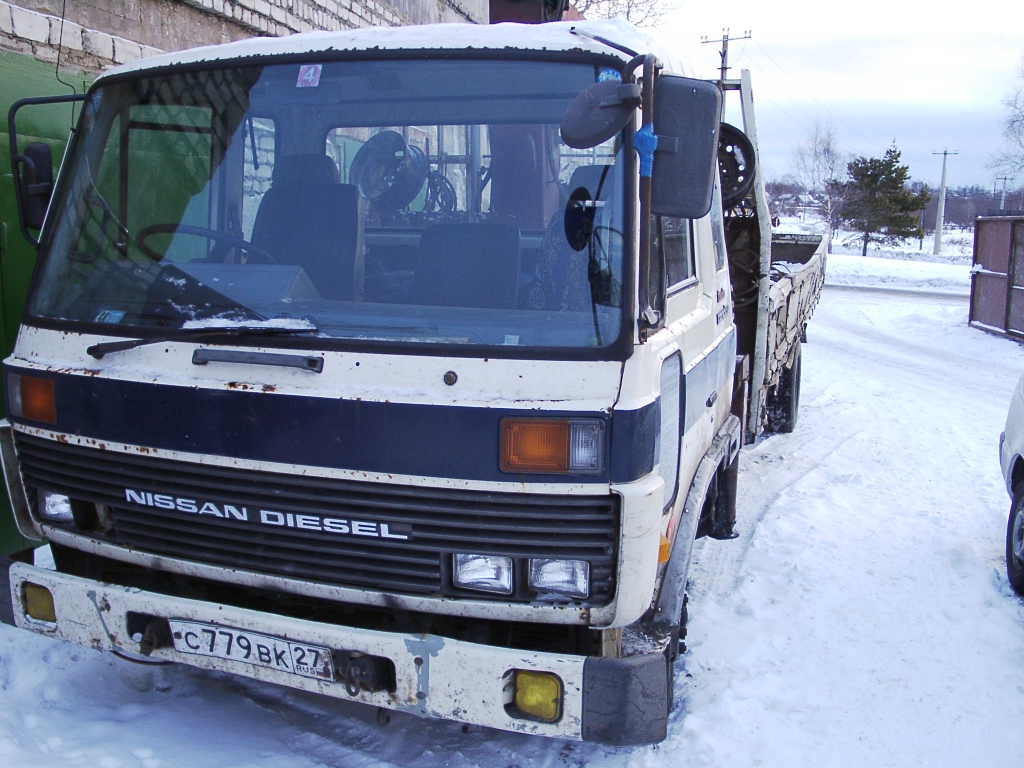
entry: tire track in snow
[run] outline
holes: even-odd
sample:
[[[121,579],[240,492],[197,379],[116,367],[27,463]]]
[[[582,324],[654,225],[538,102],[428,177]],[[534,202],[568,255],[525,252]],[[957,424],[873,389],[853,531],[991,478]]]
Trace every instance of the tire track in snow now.
[[[740,459],[740,476],[737,497],[737,539],[720,541],[705,537],[696,542],[688,589],[690,599],[697,602],[710,598],[724,597],[734,591],[742,578],[742,567],[759,524],[787,489],[820,466],[820,462],[862,431],[860,426],[851,426],[839,433],[829,425],[813,426],[807,424],[808,414],[804,411],[793,435],[773,435],[743,449]]]

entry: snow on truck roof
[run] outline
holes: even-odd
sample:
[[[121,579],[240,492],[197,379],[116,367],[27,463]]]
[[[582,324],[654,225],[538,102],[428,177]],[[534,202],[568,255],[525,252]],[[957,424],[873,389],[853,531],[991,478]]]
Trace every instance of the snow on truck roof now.
[[[344,51],[432,50],[477,50],[584,51],[615,56],[625,61],[631,56],[594,39],[600,37],[640,53],[654,53],[670,72],[684,74],[676,54],[661,40],[621,19],[596,21],[554,22],[539,24],[502,23],[493,25],[458,24],[418,25],[395,27],[372,27],[346,30],[300,33],[283,37],[261,37],[165,54],[119,66],[105,72],[99,79],[154,69],[206,62],[222,62],[307,54],[312,56]]]

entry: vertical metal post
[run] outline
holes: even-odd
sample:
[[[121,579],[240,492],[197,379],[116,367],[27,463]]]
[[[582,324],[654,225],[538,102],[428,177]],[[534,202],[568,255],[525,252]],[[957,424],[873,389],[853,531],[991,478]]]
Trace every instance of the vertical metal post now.
[[[756,122],[753,106],[750,72],[744,68],[741,72],[740,91],[744,129],[754,148],[754,199],[759,229],[760,242],[759,255],[758,308],[751,376],[752,395],[748,416],[747,433],[750,440],[756,440],[759,434],[765,393],[767,363],[766,359],[769,316],[769,301],[771,254],[771,225],[760,158]]]
[[[465,166],[467,182],[467,209],[472,214],[479,214],[481,210],[480,170],[482,165],[480,125],[471,125],[467,127],[468,137],[468,159]]]
[[[645,342],[649,331],[659,323],[660,317],[651,301],[651,271],[652,267],[650,205],[651,199],[651,178],[641,175],[639,181],[640,208],[639,213],[639,268],[638,272],[640,313],[639,342]],[[642,124],[653,123],[653,98],[654,70],[658,63],[653,55],[642,56],[644,68],[642,80],[641,103]],[[630,72],[635,65],[632,61],[628,67]]]
[[[622,628],[602,630],[600,634],[601,642],[601,658],[620,658],[622,654]]]

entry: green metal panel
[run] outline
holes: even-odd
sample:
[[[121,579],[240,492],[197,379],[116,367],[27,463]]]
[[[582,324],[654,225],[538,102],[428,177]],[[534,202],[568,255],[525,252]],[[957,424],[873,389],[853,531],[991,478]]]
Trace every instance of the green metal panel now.
[[[30,57],[10,52],[0,52],[0,113],[4,118],[0,141],[0,344],[3,357],[7,357],[13,349],[29,283],[36,260],[36,249],[21,235],[14,192],[6,118],[12,104],[21,98],[71,94],[73,89],[57,80],[54,65],[40,62]],[[29,141],[44,141],[50,145],[56,164],[61,160],[73,120],[78,114],[69,104],[37,107],[26,107],[18,113],[18,145],[21,150]],[[0,491],[0,555],[9,554],[31,545],[18,532],[14,524],[6,494]],[[61,72],[61,79],[72,84],[78,93],[82,92],[92,77]],[[0,400],[0,414],[5,414],[6,398]]]

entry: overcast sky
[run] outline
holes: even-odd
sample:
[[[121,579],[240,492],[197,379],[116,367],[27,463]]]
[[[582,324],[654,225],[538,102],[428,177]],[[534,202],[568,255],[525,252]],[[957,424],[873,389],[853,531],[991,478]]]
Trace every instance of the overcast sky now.
[[[738,77],[741,67],[751,71],[762,157],[767,179],[779,178],[792,170],[794,151],[805,139],[816,118],[831,122],[843,152],[879,158],[894,141],[914,179],[939,186],[943,149],[960,153],[947,159],[949,186],[977,184],[992,190],[996,174],[984,166],[1002,140],[1003,100],[1015,82],[1024,52],[1024,37],[1020,23],[1024,13],[1016,0],[980,0],[954,5],[896,0],[863,0],[842,4],[801,0],[772,3],[761,0],[726,0],[712,3],[695,0],[676,0],[678,7],[658,28],[682,44],[686,57],[700,77],[717,77],[723,28],[733,37],[742,37],[748,29],[753,37],[729,43],[730,77]],[[701,44],[702,36],[717,42]],[[1024,185],[1024,177],[1009,184]]]

